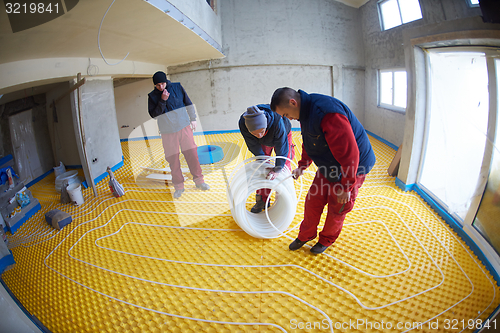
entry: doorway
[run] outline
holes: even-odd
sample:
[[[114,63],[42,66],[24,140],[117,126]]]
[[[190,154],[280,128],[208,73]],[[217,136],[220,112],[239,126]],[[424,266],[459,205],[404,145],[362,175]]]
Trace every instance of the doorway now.
[[[418,185],[468,231],[478,233],[483,237],[474,237],[487,241],[500,253],[499,227],[500,223],[500,160],[498,132],[500,125],[498,118],[498,92],[499,53],[495,48],[460,47],[427,49],[427,102],[425,128],[425,139],[419,171]]]
[[[32,110],[24,111],[9,117],[9,125],[14,155],[16,163],[16,169],[21,180],[25,185],[43,174],[43,170],[38,153],[36,140],[34,132]]]

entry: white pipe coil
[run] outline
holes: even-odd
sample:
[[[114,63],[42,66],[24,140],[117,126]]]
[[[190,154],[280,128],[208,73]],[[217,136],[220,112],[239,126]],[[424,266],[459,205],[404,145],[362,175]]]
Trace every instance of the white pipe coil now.
[[[228,181],[227,196],[233,218],[240,227],[251,236],[258,238],[265,239],[276,238],[282,235],[294,219],[296,213],[297,201],[294,184],[290,170],[285,165],[275,180],[267,180],[266,177],[269,172],[265,169],[273,166],[269,162],[277,158],[290,159],[283,157],[256,156],[248,159],[239,164],[232,173]],[[247,199],[255,190],[267,188],[276,193],[274,203],[271,207],[267,208],[271,195],[266,203],[266,213],[253,214],[246,209]]]

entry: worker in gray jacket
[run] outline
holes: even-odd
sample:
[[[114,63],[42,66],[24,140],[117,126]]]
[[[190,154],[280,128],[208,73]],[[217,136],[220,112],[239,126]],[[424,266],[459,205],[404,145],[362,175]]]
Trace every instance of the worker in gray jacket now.
[[[269,168],[267,178],[270,180],[274,180],[285,166],[291,171],[291,165],[290,160],[293,160],[295,155],[290,121],[271,111],[269,104],[260,104],[254,106],[248,107],[246,112],[241,115],[239,122],[240,131],[250,152],[257,156],[271,156],[273,150],[277,156],[285,157],[276,159],[275,167]],[[272,190],[267,189],[260,189],[256,191],[256,203],[251,209],[251,213],[261,213],[265,208],[266,202]]]
[[[166,159],[169,164],[171,171],[173,184],[175,189],[174,198],[179,198],[184,191],[184,177],[181,169],[179,157],[179,146],[185,158],[197,188],[205,191],[209,189],[209,185],[205,183],[198,157],[197,146],[194,140],[193,132],[196,128],[196,114],[194,106],[183,87],[180,83],[173,83],[167,79],[164,72],[159,71],[154,74],[153,81],[155,88],[148,96],[148,109],[150,116],[157,120]]]

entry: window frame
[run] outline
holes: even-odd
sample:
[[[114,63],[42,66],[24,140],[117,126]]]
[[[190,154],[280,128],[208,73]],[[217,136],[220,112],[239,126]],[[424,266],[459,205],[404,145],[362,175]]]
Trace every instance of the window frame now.
[[[468,6],[468,7],[473,8],[479,8],[480,6],[478,2],[478,4],[474,4],[473,5],[472,0],[465,0]]]
[[[400,4],[400,0],[393,0],[391,1],[396,1],[401,22],[403,22],[401,24],[387,29],[384,27],[383,12],[382,14],[381,4],[392,0],[379,0],[377,4],[377,6],[379,17],[379,22],[381,27],[381,31],[385,31],[402,26],[402,25],[417,21],[423,19],[422,8],[420,2],[420,0],[416,0],[418,3],[420,8],[421,18],[416,20],[405,22],[403,20]],[[465,1],[470,2],[470,0]]]
[[[406,72],[407,82],[406,89],[408,89],[408,74],[405,68],[390,68],[386,69],[378,69],[377,74],[377,84],[378,96],[377,107],[387,109],[398,113],[405,114],[408,107],[408,93],[406,93],[406,107],[404,108],[394,105],[395,96],[394,91],[395,76],[394,73],[397,72]],[[382,91],[381,82],[381,74],[388,72],[392,73],[392,87],[391,91],[392,97],[392,104],[381,103],[381,98]]]

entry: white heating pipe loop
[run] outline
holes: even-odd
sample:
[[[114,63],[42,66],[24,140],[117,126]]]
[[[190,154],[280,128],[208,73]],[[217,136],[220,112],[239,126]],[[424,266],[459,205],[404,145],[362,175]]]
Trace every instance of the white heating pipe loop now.
[[[297,202],[295,188],[290,170],[286,167],[278,174],[275,180],[267,180],[268,171],[265,169],[269,167],[268,161],[280,158],[288,160],[295,164],[293,160],[280,156],[266,157],[262,162],[263,156],[256,156],[248,159],[240,163],[233,171],[228,182],[227,195],[232,215],[236,222],[245,232],[254,237],[264,239],[275,238],[284,235],[283,233],[288,227],[295,217]],[[246,202],[249,195],[257,190],[263,188],[267,188],[271,189],[271,193],[276,191],[275,201],[273,205],[270,209],[267,208],[270,198],[267,199],[265,208],[266,214],[254,214],[246,210]],[[302,179],[301,182],[301,188],[299,198],[302,192]],[[259,162],[255,162],[258,158]]]

